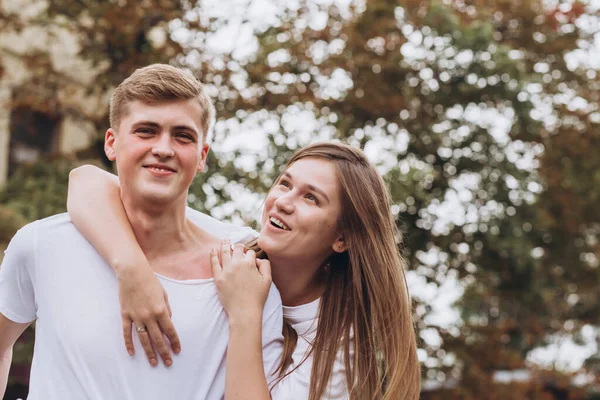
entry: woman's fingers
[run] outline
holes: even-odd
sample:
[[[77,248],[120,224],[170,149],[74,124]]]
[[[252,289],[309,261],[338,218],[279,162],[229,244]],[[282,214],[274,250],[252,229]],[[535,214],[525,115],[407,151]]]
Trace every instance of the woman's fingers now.
[[[123,336],[126,348],[129,355],[133,356],[135,353],[132,336],[132,322],[130,318],[123,316],[122,317]]]
[[[270,284],[272,280],[271,273],[271,266],[269,260],[260,259],[256,259],[256,264],[259,272],[263,277],[264,279],[268,280],[269,284]]]
[[[167,367],[172,365],[172,360],[170,352],[168,347],[164,339],[163,333],[157,324],[153,324],[146,327],[147,330],[150,336],[150,340],[154,349],[157,351],[164,363]]]
[[[220,256],[221,266],[224,270],[230,268],[231,264],[232,255],[231,254],[231,244],[229,240],[222,240],[221,243]]]
[[[244,245],[240,243],[236,243],[233,247],[233,253],[232,258],[237,260],[243,258],[244,258],[246,250],[245,246]]]
[[[148,360],[152,366],[156,366],[158,363],[156,354],[151,342],[150,336],[147,328],[143,322],[139,321],[134,323],[137,334],[143,349],[145,353]]]
[[[222,267],[220,262],[219,259],[217,251],[213,248],[210,253],[210,262],[214,279],[217,280],[221,277],[223,270],[222,272]]]
[[[244,256],[244,259],[246,264],[249,268],[254,269],[257,267],[257,261],[255,252],[252,250],[248,250]]]
[[[172,316],[172,312],[168,298],[168,295],[166,291],[164,293],[164,297],[168,312],[169,318],[173,317]]]
[[[169,315],[164,315],[158,319],[158,324],[161,331],[167,338],[172,349],[175,354],[178,354],[181,350],[181,344],[176,330],[171,319],[171,313],[169,309]],[[169,356],[170,359],[170,353]]]

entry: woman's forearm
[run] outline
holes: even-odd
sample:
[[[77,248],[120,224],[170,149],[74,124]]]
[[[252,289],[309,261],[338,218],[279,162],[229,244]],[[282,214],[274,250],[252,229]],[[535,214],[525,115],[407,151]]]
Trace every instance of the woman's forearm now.
[[[157,351],[166,366],[170,366],[173,361],[168,347],[165,342],[163,334],[167,336],[172,350],[177,354],[180,350],[180,342],[176,331],[170,318],[170,309],[165,291],[155,275],[146,257],[138,243],[121,200],[118,177],[92,166],[84,166],[72,170],[69,176],[69,183],[67,207],[72,221],[76,227],[110,265],[118,276],[124,339],[128,353],[133,355],[135,350],[131,333],[133,324],[144,329],[137,332],[150,364],[157,365]]]
[[[240,399],[251,400],[270,400],[270,396],[265,375],[262,354],[262,310],[254,315],[247,315],[240,319],[230,319],[226,367],[226,383],[225,400],[236,400]]]
[[[84,165],[71,171],[69,178],[67,208],[72,221],[76,227],[97,250],[119,276],[123,269],[133,266],[142,266],[148,263],[137,241],[121,201],[118,177],[92,165]]]

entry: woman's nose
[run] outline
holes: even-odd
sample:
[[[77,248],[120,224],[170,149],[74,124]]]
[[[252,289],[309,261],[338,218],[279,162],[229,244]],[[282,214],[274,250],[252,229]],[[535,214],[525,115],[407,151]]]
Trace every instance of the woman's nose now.
[[[277,198],[274,203],[277,208],[282,211],[288,214],[292,213],[293,212],[295,207],[294,208],[293,200],[291,197],[291,192],[289,192]]]

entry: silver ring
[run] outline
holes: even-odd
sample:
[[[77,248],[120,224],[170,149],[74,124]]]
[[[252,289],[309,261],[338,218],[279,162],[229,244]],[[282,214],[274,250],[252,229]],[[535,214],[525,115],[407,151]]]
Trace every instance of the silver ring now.
[[[143,325],[141,326],[136,327],[136,332],[140,333],[143,332],[147,332],[147,330],[146,326]]]

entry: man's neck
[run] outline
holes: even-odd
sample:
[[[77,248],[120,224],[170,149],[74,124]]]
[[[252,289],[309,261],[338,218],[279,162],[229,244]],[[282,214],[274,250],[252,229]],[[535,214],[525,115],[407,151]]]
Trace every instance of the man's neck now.
[[[271,265],[273,282],[279,290],[282,300],[283,305],[288,306],[297,306],[309,303],[323,295],[325,288],[325,273],[321,263],[316,263],[311,267],[305,261],[293,263],[288,260],[270,259]]]
[[[155,205],[149,206],[133,202],[125,196],[122,199],[127,216],[130,222],[137,240],[141,248],[149,261],[158,256],[185,251],[197,241],[198,229],[185,217],[185,202],[169,205],[164,207]]]

